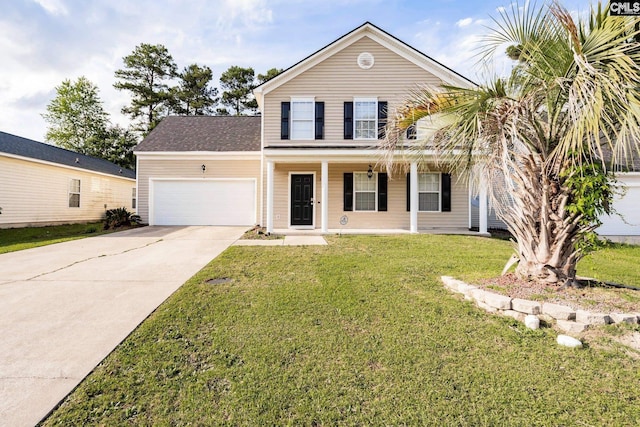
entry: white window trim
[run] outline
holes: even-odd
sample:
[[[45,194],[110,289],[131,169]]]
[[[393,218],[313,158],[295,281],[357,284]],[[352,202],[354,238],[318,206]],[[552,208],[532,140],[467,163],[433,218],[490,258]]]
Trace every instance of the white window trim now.
[[[290,140],[315,140],[315,97],[291,97],[290,102],[289,126],[290,130]],[[294,112],[294,104],[297,102],[311,102],[311,137],[307,138],[300,138],[294,136],[294,125],[293,127],[294,119],[293,120]]]
[[[438,172],[420,172],[418,175],[418,212],[430,212],[435,213],[443,211],[441,206],[442,202],[442,173]],[[438,192],[430,191],[420,191],[419,183],[419,179],[420,175],[438,175]],[[429,194],[438,194],[438,210],[424,210],[420,209],[419,204],[420,193]]]
[[[68,198],[67,202],[69,208],[80,208],[81,204],[81,192],[82,188],[81,179],[70,178],[69,182],[68,193]],[[75,195],[77,194],[78,196],[78,206],[69,206],[70,204],[70,199],[71,195]],[[72,186],[75,180],[76,181],[78,182],[78,191],[72,191]]]
[[[378,212],[378,172],[373,172],[373,176],[370,179],[374,181],[375,185],[375,194],[374,198],[375,202],[375,210],[361,210],[357,209],[356,197],[356,193],[360,192],[361,193],[368,193],[371,191],[356,191],[356,174],[360,174],[367,175],[368,171],[353,171],[353,212]]]
[[[137,209],[137,191],[136,187],[133,187],[132,190],[132,209]]]
[[[353,98],[353,136],[354,140],[370,141],[378,139],[378,99],[373,97],[365,97],[361,98]],[[375,103],[374,114],[375,125],[374,126],[374,138],[358,138],[356,130],[357,126],[357,122],[356,113],[357,109],[356,107],[358,102],[371,102]]]

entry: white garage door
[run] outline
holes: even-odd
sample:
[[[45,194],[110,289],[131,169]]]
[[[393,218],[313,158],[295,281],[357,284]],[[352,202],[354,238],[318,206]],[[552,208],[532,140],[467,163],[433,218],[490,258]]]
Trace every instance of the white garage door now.
[[[615,214],[610,216],[604,216],[601,218],[603,225],[596,230],[598,234],[608,236],[621,236],[640,235],[640,176],[618,176],[620,183],[626,186],[626,192],[622,198],[616,198],[613,205],[615,209],[623,218]]]
[[[218,179],[214,180],[152,180],[151,225],[251,225],[255,224],[256,209],[255,205],[256,193],[256,185],[253,179]]]

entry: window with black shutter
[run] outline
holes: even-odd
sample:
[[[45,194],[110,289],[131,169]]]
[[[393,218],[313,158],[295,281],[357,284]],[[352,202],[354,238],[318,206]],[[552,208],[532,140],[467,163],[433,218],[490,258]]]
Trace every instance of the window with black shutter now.
[[[387,101],[378,101],[378,139],[381,140],[385,138],[386,129],[387,121]]]
[[[418,173],[418,211],[423,212],[435,212],[439,211],[444,212],[451,212],[451,178],[450,174],[444,173]],[[406,181],[406,210],[410,212],[411,206],[411,195],[410,174],[407,172]]]
[[[290,102],[281,102],[281,140],[288,140],[290,137],[290,128],[289,124],[290,112]]]
[[[324,102],[315,102],[315,139],[318,140],[324,139]]]
[[[353,173],[344,173],[343,180],[343,211],[353,211]]]
[[[349,140],[353,139],[353,102],[344,102],[344,139]]]

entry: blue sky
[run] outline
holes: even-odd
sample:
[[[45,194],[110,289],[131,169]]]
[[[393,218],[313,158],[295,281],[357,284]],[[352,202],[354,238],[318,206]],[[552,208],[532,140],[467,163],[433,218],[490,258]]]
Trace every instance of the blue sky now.
[[[128,93],[114,90],[114,71],[122,67],[122,59],[141,43],[162,44],[166,46],[180,69],[192,63],[209,66],[213,70],[216,87],[221,73],[233,65],[253,67],[257,75],[272,67],[287,68],[365,22],[369,21],[458,72],[476,81],[482,81],[482,73],[474,66],[478,37],[486,33],[499,7],[510,7],[510,1],[491,0],[177,0],[5,0],[0,18],[0,130],[44,142],[46,124],[41,116],[55,93],[55,87],[65,80],[85,76],[99,87],[101,99],[113,122],[126,126],[130,121],[119,112],[129,101]],[[588,10],[589,0],[566,0],[562,3],[570,10],[577,13]],[[503,73],[511,63],[500,57],[495,65],[497,73]]]

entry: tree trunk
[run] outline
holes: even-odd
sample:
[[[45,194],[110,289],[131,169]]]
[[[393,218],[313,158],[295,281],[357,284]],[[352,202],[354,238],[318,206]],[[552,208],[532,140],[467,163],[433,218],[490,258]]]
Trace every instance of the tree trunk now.
[[[498,213],[516,239],[519,262],[515,272],[518,277],[524,279],[559,285],[575,283],[576,266],[580,254],[574,244],[581,230],[578,223],[580,218],[569,213],[565,208],[570,195],[568,189],[564,187],[558,178],[541,167],[541,159],[531,156],[523,161],[518,161],[518,167],[512,169],[511,178],[503,190],[502,200],[510,199],[508,206],[500,208],[498,203],[497,207]]]

